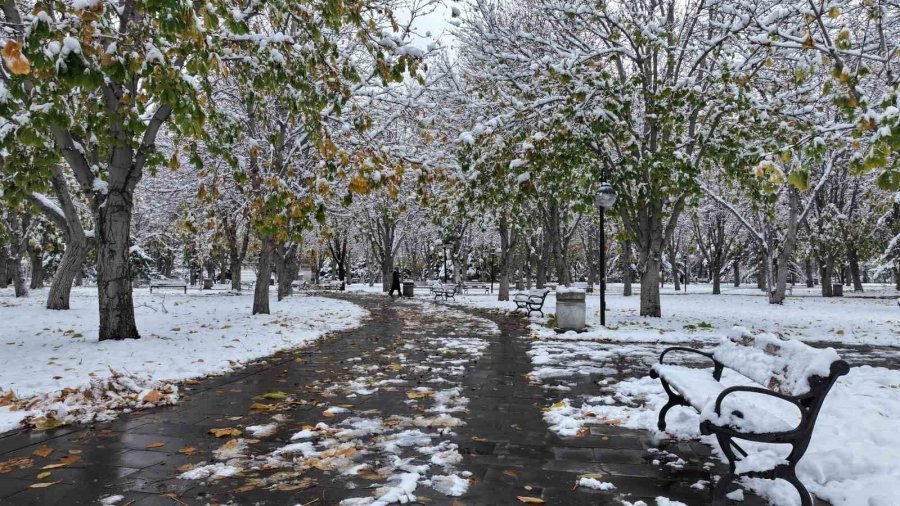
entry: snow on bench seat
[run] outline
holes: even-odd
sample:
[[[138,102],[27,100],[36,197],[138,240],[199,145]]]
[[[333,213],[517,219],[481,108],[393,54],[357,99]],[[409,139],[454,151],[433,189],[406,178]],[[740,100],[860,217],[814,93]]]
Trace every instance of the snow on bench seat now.
[[[796,427],[799,420],[799,412],[792,405],[777,399],[751,394],[753,404],[752,409],[739,409],[747,404],[745,400],[733,395],[726,400],[722,416],[715,416],[714,411],[714,403],[721,392],[732,384],[724,384],[714,379],[710,369],[701,369],[669,364],[655,364],[652,369],[662,378],[695,409],[700,412],[702,419],[712,419],[740,430],[757,433],[789,431]],[[739,379],[731,376],[732,381]],[[742,384],[751,384],[745,380]]]
[[[753,335],[745,328],[735,327],[713,352],[713,358],[720,363],[771,390],[790,396],[798,396],[806,394],[810,391],[809,379],[816,376],[825,378],[829,376],[832,363],[841,359],[833,348],[817,349],[795,340],[784,340],[772,335]]]

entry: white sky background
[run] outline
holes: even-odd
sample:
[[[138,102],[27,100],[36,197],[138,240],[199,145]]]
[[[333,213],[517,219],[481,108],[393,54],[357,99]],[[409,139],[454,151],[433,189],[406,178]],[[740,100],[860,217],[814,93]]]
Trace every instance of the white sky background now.
[[[413,45],[422,49],[426,49],[429,44],[438,41],[443,45],[449,45],[452,41],[453,37],[451,32],[454,27],[448,21],[451,17],[451,10],[450,5],[453,4],[461,9],[462,7],[461,2],[454,2],[454,0],[439,0],[434,7],[434,11],[427,15],[419,17],[413,24],[417,35],[412,42]],[[395,13],[397,21],[401,23],[409,18],[409,9],[398,9]]]

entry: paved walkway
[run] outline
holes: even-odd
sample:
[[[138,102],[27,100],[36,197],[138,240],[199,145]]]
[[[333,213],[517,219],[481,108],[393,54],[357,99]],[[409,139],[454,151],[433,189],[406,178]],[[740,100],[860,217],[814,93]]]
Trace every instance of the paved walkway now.
[[[372,317],[360,328],[331,335],[305,349],[283,352],[234,373],[185,386],[186,396],[178,406],[125,415],[113,422],[63,428],[47,432],[23,432],[0,437],[0,462],[14,458],[31,459],[31,464],[0,475],[0,504],[80,505],[99,504],[102,498],[122,494],[119,505],[228,504],[280,504],[328,505],[355,498],[350,504],[367,504],[372,496],[394,493],[405,501],[454,505],[523,505],[520,498],[539,498],[551,505],[609,505],[642,500],[653,506],[658,495],[693,505],[708,504],[708,492],[690,486],[722,471],[721,466],[708,467],[709,449],[695,441],[661,446],[687,462],[680,468],[650,462],[661,457],[645,433],[609,426],[594,427],[586,437],[561,439],[548,430],[540,410],[563,395],[530,383],[526,376],[532,369],[524,319],[442,308],[423,301],[396,301],[374,296],[347,296],[370,311]],[[579,475],[598,474],[617,487],[608,493],[574,487]],[[39,479],[42,467],[63,457],[68,464]],[[569,397],[596,387],[596,376],[584,378]],[[455,499],[440,492],[467,482],[468,490]],[[214,438],[209,429],[237,429],[229,436]],[[419,484],[410,494],[404,486],[418,475]],[[621,363],[614,374],[628,374],[630,365]],[[59,482],[44,488],[30,488],[36,482]],[[763,503],[749,496],[742,504],[751,506]],[[179,479],[186,472],[200,479]]]

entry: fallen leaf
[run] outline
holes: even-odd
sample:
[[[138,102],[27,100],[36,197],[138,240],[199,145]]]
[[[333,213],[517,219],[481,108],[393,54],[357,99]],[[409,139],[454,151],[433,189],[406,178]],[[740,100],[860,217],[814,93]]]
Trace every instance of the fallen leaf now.
[[[431,392],[408,391],[406,396],[410,399],[418,399],[430,396]]]
[[[576,433],[576,437],[586,437],[590,435],[590,429],[587,427],[582,426]]]
[[[218,438],[225,437],[232,437],[240,436],[242,432],[235,428],[211,428],[208,432]]]
[[[192,455],[196,453],[198,451],[196,447],[188,446],[181,448],[178,452],[185,455]]]
[[[263,398],[271,400],[282,400],[287,398],[289,396],[285,392],[281,391],[273,391],[275,392],[270,392],[263,395]]]
[[[8,391],[7,393],[0,397],[0,407],[9,405],[14,403],[16,400],[15,394],[11,391]]]
[[[163,399],[163,395],[159,391],[155,389],[151,389],[148,393],[143,396],[143,402],[148,403],[154,404],[158,403]]]
[[[146,445],[146,448],[150,449],[153,448],[159,448],[163,447],[167,444],[163,442],[151,442]]]
[[[542,499],[537,497],[523,496],[517,496],[517,498],[520,502],[528,504],[545,504],[545,501]]]
[[[44,445],[39,448],[33,451],[33,454],[40,457],[45,458],[49,456],[53,451],[53,449],[46,445]]]
[[[57,481],[51,482],[44,482],[34,483],[29,486],[29,488],[33,488],[37,489],[40,488],[44,488],[57,484],[61,483],[61,479]]]
[[[8,473],[16,469],[25,469],[32,466],[34,462],[32,458],[26,457],[14,457],[0,463],[0,474]]]
[[[369,467],[365,467],[358,470],[357,474],[360,478],[372,481],[377,481],[382,479],[383,477],[378,473]]]
[[[551,408],[555,409],[559,409],[563,408],[567,406],[567,403],[564,401],[559,401],[551,405]]]
[[[68,466],[77,462],[81,459],[78,455],[69,454],[59,459],[57,463],[46,465],[42,467],[42,470],[47,470],[60,468]]]
[[[270,411],[276,409],[275,405],[259,403],[253,403],[250,407],[250,411]]]
[[[515,471],[511,470],[505,470],[502,474],[510,477],[514,479],[518,479],[519,477],[517,473]]]

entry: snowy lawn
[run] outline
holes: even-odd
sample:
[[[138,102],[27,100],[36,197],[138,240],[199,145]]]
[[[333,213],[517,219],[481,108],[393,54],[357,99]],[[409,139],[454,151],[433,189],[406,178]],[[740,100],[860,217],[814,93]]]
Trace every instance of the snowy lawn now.
[[[45,290],[35,290],[26,299],[14,299],[11,290],[0,290],[0,321],[4,321],[0,341],[0,399],[14,394],[20,401],[31,400],[34,408],[10,411],[11,406],[0,407],[0,433],[50,413],[59,420],[84,419],[97,411],[75,405],[87,400],[67,389],[121,390],[114,399],[103,399],[112,407],[141,407],[145,405],[172,403],[177,400],[177,387],[168,383],[215,374],[229,372],[242,363],[309,342],[330,331],[345,329],[359,324],[367,312],[359,306],[343,301],[312,296],[295,295],[280,302],[272,301],[272,314],[251,316],[252,295],[231,295],[226,292],[189,290],[187,296],[177,290],[151,294],[145,289],[135,290],[136,319],[142,338],[138,340],[97,342],[98,315],[95,288],[78,288],[73,291],[71,311],[52,311],[44,308]],[[121,393],[131,391],[131,398]]]
[[[621,295],[621,285],[612,285],[607,297],[607,329],[599,326],[599,294],[587,294],[587,325],[593,329],[586,333],[563,336],[581,340],[592,339],[643,342],[680,342],[688,340],[717,340],[735,325],[758,331],[772,332],[804,341],[824,341],[851,344],[900,345],[900,310],[895,297],[900,297],[900,293],[880,285],[869,287],[870,293],[889,298],[878,299],[851,297],[824,298],[813,295],[814,290],[795,288],[795,296],[788,298],[783,305],[771,305],[759,290],[723,288],[723,295],[712,295],[706,286],[690,285],[687,294],[674,292],[671,288],[664,289],[661,298],[663,318],[647,318],[639,316],[639,295],[625,297]],[[498,302],[495,295],[459,295],[456,303],[508,311],[516,308],[512,302]],[[544,306],[544,314],[555,314],[555,295],[551,289]],[[541,329],[535,324],[542,337],[555,337],[552,329]]]
[[[766,332],[806,341],[831,341],[849,344],[900,346],[900,311],[891,288],[880,290],[888,299],[836,298],[825,299],[799,290],[781,306],[769,305],[762,294],[743,289],[717,296],[706,293],[675,294],[668,290],[662,296],[663,319],[638,317],[639,297],[623,297],[615,288],[608,296],[607,330],[599,327],[599,296],[587,296],[587,323],[593,327],[589,332],[558,334],[542,325],[547,321],[534,315],[531,327],[537,337],[529,354],[534,367],[529,377],[551,391],[559,391],[558,402],[549,405],[544,417],[550,428],[562,436],[573,437],[582,433],[586,425],[607,423],[651,432],[657,438],[702,439],[724,460],[714,438],[699,436],[699,414],[688,408],[675,408],[669,412],[667,433],[661,435],[656,427],[658,412],[668,399],[659,382],[646,374],[667,344],[700,341],[711,347],[735,325],[745,326],[755,333]],[[881,367],[853,367],[847,376],[841,377],[825,401],[808,451],[798,467],[799,477],[812,493],[836,506],[895,506],[900,473],[900,435],[895,424],[900,417],[900,371]],[[779,506],[800,504],[794,489],[784,481],[749,480],[743,484]],[[510,311],[512,302],[498,302],[493,296],[458,296],[459,304]],[[609,376],[592,395],[574,397],[566,392],[591,374]],[[625,374],[637,376],[618,382],[611,378],[623,361],[631,364]],[[722,381],[727,384],[747,384],[750,380],[728,371]],[[545,314],[555,313],[555,298],[551,292],[545,304]]]

